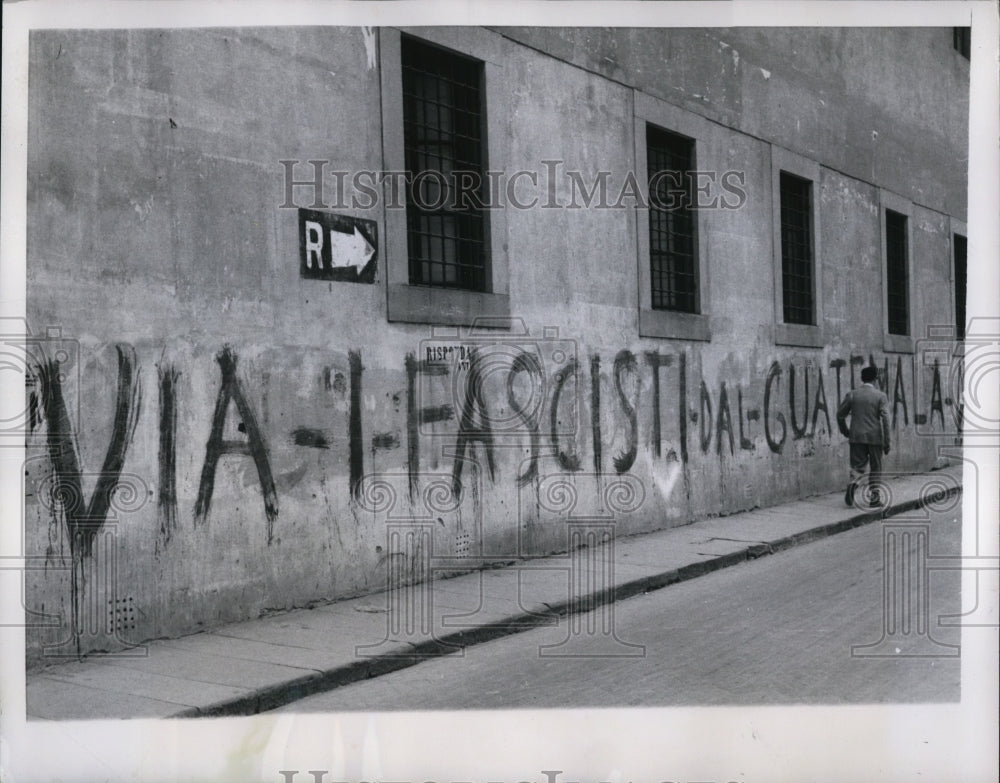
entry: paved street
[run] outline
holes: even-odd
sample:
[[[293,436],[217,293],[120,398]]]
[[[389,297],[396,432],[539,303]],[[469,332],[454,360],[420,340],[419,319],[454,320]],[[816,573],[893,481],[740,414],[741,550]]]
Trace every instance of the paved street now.
[[[900,523],[890,519],[617,603],[613,608],[615,633],[621,642],[646,646],[642,657],[540,657],[539,646],[556,644],[568,636],[565,618],[559,627],[538,629],[465,649],[464,655],[436,659],[395,673],[321,693],[283,707],[282,711],[404,710],[484,708],[826,703],[939,702],[959,699],[959,657],[852,657],[851,646],[872,644],[883,638],[883,525]],[[960,640],[957,628],[937,628],[937,616],[960,610],[958,571],[929,571],[929,631],[934,641],[955,645]],[[960,506],[945,513],[930,513],[927,545],[931,558],[960,552]],[[634,653],[636,648],[609,643],[607,635],[586,636],[573,652]],[[912,535],[906,543],[912,556],[917,545]],[[916,623],[916,607],[908,615]]]

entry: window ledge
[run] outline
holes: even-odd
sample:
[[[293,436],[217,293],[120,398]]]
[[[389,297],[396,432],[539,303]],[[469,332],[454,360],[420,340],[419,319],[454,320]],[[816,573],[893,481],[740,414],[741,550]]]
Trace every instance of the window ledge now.
[[[711,333],[708,316],[704,314],[696,314],[665,310],[657,310],[642,308],[639,312],[639,336],[646,337],[699,341],[711,341]]]
[[[510,316],[509,297],[505,295],[465,290],[389,283],[388,289],[388,321],[441,325],[470,326],[494,318],[502,321]]]
[[[777,323],[775,326],[774,341],[776,345],[819,348],[824,347],[825,343],[822,331],[819,326],[811,325]]]
[[[914,344],[912,336],[884,333],[883,347],[886,352],[914,354]]]

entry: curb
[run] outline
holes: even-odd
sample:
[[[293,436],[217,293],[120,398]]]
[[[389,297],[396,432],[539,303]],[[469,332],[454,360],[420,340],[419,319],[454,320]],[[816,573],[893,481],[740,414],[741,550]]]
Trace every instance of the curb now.
[[[927,496],[901,502],[882,509],[859,513],[845,519],[768,542],[752,544],[741,550],[620,584],[611,591],[602,591],[549,605],[546,613],[521,613],[479,626],[459,630],[415,645],[407,652],[385,653],[260,689],[254,693],[204,707],[192,707],[173,714],[171,718],[247,716],[278,708],[312,695],[407,668],[428,660],[453,653],[460,649],[551,624],[558,618],[593,610],[599,606],[657,590],[719,570],[828,537],[946,499],[962,492],[960,485]]]

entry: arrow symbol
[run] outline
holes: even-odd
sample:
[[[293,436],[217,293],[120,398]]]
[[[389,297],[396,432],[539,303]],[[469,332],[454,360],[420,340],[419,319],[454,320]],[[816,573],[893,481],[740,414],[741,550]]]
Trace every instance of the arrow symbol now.
[[[375,253],[375,249],[358,229],[355,224],[352,233],[345,233],[331,229],[329,233],[330,243],[330,260],[332,268],[338,268],[355,267],[356,273],[360,275]]]

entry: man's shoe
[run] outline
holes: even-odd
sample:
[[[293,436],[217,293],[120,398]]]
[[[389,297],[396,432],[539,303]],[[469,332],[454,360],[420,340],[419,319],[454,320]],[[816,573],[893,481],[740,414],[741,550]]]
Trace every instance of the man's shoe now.
[[[855,490],[855,486],[853,482],[848,484],[845,494],[844,498],[845,504],[849,506],[853,505],[854,499]]]

